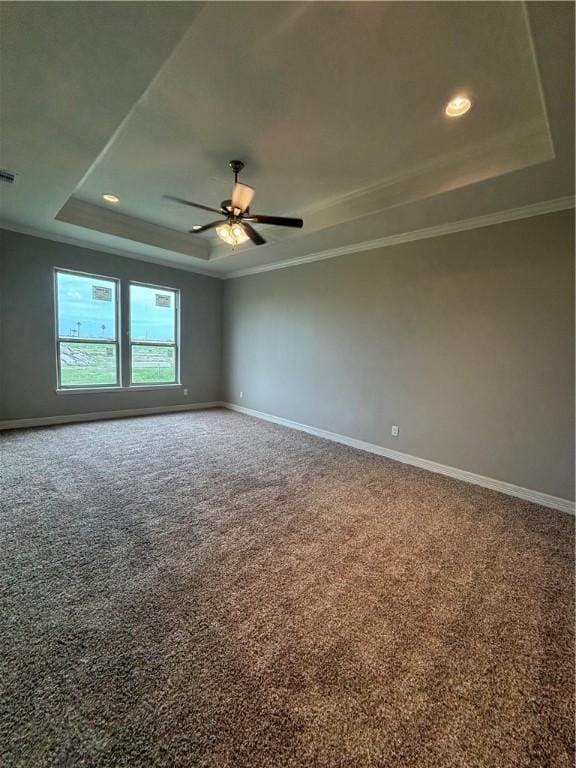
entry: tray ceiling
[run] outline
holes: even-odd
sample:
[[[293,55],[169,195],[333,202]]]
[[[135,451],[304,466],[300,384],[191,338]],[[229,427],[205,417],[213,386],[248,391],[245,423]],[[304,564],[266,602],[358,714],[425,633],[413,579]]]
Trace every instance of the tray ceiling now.
[[[572,164],[567,167],[573,143],[573,110],[561,110],[559,101],[573,89],[573,6],[562,3],[463,2],[459,3],[151,3],[3,3],[5,83],[2,94],[4,144],[1,165],[20,174],[11,190],[2,190],[4,225],[77,240],[130,255],[222,275],[318,251],[573,194]],[[232,177],[226,163],[236,157],[247,163],[241,179],[257,189],[252,209],[262,213],[303,215],[306,224],[302,232],[261,227],[268,244],[257,249],[250,244],[231,250],[212,234],[188,235],[191,225],[209,222],[211,214],[178,206],[161,198],[168,193],[216,206],[230,195]],[[474,104],[466,116],[452,121],[442,114],[446,100],[465,91]],[[117,193],[121,203],[111,208],[101,198],[103,192]],[[571,76],[554,81],[559,65]]]

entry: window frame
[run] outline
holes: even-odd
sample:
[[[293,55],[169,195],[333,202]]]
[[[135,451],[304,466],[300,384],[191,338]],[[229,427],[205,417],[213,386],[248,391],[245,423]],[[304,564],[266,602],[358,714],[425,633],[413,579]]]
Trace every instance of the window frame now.
[[[128,280],[127,315],[128,320],[127,329],[128,357],[128,382],[131,389],[181,386],[180,366],[180,289],[140,281]],[[131,290],[132,286],[136,286],[174,293],[174,307],[173,311],[174,321],[174,342],[140,341],[133,341],[131,332],[132,328],[132,313]],[[149,347],[154,346],[173,349],[175,358],[174,369],[175,377],[173,381],[145,382],[133,382],[132,351],[134,346],[140,346]]]
[[[54,267],[53,271],[54,291],[54,324],[57,392],[115,390],[122,389],[122,364],[120,300],[121,283],[120,279],[110,276],[66,268]],[[59,322],[58,276],[61,273],[82,277],[109,281],[115,283],[115,305],[114,309],[115,323],[115,340],[105,340],[76,337],[64,337],[60,335]],[[116,349],[116,384],[63,384],[61,374],[61,362],[60,347],[63,342],[102,344],[114,345]]]

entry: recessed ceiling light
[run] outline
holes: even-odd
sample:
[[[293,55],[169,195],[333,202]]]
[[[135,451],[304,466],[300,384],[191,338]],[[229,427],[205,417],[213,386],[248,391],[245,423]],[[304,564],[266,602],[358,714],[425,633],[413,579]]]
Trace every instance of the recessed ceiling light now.
[[[107,202],[112,204],[116,204],[120,202],[120,198],[116,195],[112,193],[104,193],[103,195],[102,193],[102,198]]]
[[[198,230],[202,228],[202,225],[193,225],[192,228],[192,230]]]
[[[445,108],[445,114],[449,117],[460,117],[470,110],[472,103],[468,97],[462,95],[456,97],[449,101]]]

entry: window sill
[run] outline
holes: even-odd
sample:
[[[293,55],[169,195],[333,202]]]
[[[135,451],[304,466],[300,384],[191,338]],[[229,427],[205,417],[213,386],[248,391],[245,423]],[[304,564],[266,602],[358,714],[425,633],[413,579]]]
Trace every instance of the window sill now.
[[[56,389],[55,393],[59,395],[90,393],[107,393],[130,392],[145,390],[154,390],[177,389],[182,388],[183,384],[176,383],[172,384],[133,385],[128,387],[89,387],[67,388]]]

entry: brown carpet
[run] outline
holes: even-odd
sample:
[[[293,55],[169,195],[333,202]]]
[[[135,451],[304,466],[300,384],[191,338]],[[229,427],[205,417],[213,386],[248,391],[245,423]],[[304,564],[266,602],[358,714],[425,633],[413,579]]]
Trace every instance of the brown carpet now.
[[[4,433],[1,439],[4,483],[0,572],[1,605],[1,766],[35,768],[47,766],[257,768],[452,768],[564,767],[573,765],[573,517],[240,415],[218,410]]]

